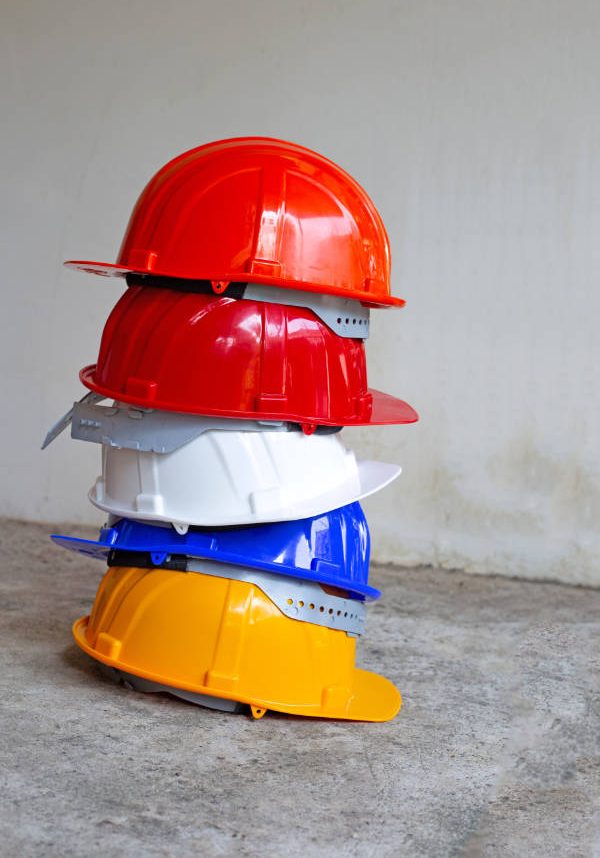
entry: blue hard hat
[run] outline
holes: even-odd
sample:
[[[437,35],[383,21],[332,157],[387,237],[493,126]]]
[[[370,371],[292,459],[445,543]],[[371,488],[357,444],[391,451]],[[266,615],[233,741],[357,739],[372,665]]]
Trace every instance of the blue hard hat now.
[[[67,549],[105,560],[115,551],[148,554],[150,561],[155,566],[164,565],[172,555],[213,560],[310,580],[347,591],[354,599],[379,599],[380,591],[368,585],[370,538],[368,526],[360,504],[356,502],[327,513],[305,519],[226,529],[190,529],[184,534],[178,534],[172,527],[122,518],[112,526],[103,528],[97,541],[52,534],[54,542]]]

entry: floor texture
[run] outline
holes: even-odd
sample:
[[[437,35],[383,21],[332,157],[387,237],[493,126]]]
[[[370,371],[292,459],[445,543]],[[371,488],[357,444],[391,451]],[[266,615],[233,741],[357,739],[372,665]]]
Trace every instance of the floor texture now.
[[[600,856],[600,592],[559,586],[428,570],[373,569],[373,582],[385,591],[382,600],[370,609],[366,637],[359,643],[359,663],[392,679],[402,691],[405,705],[393,723],[378,725],[321,721],[268,714],[260,721],[203,709],[162,695],[144,695],[113,685],[71,641],[71,620],[89,611],[103,566],[53,547],[46,538],[50,527],[3,521],[1,531],[0,630],[0,856],[289,856],[526,856]]]

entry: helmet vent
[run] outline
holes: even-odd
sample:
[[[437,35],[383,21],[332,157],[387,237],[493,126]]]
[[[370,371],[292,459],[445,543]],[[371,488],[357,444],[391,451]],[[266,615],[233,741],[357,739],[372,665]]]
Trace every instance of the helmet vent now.
[[[310,611],[318,612],[322,614],[327,613],[332,619],[335,617],[357,620],[363,618],[356,614],[350,611],[343,611],[340,609],[335,609],[322,604],[320,605],[312,602],[307,604],[301,599],[296,601],[289,597],[286,602],[289,607],[293,607],[295,605],[300,609],[307,609]]]
[[[342,332],[347,335],[352,331],[352,334],[361,338],[367,338],[369,329],[369,318],[358,316],[349,316],[345,317],[339,316],[335,319],[336,325],[333,329],[336,333]]]

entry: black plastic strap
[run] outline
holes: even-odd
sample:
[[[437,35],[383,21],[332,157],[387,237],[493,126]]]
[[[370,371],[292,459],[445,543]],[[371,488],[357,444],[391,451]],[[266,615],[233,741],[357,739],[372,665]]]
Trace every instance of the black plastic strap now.
[[[229,283],[222,292],[216,293],[213,289],[212,282],[208,280],[200,280],[140,274],[130,271],[125,278],[128,286],[139,286],[169,289],[176,291],[209,295],[215,297],[226,297],[236,299],[243,298],[247,283]]]
[[[126,567],[155,568],[168,569],[178,571],[187,571],[188,557],[185,555],[180,555],[168,554],[157,563],[153,559],[151,552],[138,552],[118,549],[114,549],[108,554],[107,565],[110,567]]]

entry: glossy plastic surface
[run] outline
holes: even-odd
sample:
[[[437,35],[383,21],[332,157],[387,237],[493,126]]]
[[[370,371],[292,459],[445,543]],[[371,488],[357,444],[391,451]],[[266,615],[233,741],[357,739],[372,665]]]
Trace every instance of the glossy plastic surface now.
[[[186,152],[165,165],[149,182],[134,208],[116,264],[74,260],[65,264],[93,273],[121,275],[130,272],[220,282],[251,282],[325,293],[356,299],[373,306],[404,305],[404,300],[390,296],[390,248],[383,222],[368,195],[351,176],[325,157],[301,146],[276,139],[246,137],[213,142]]]
[[[133,286],[118,300],[105,325],[97,365],[84,368],[80,375],[83,384],[93,391],[124,402],[157,409],[210,415],[340,426],[415,422],[419,416],[405,401],[368,389],[364,343],[360,339],[339,338],[309,310],[301,308],[173,291],[167,289]]]
[[[185,534],[179,534],[172,528],[124,519],[101,530],[98,541],[59,535],[52,535],[53,541],[64,548],[106,561],[112,551],[147,553],[152,564],[158,566],[164,565],[166,559],[173,555],[214,560],[226,564],[237,564],[261,570],[304,579],[339,588],[360,599],[377,599],[381,593],[368,585],[370,538],[368,525],[359,503],[355,503],[321,515],[302,520],[223,530],[190,530]]]
[[[355,668],[355,639],[344,632],[287,618],[255,585],[241,581],[168,570],[111,567],[99,587],[91,616],[78,620],[72,627],[76,643],[89,655],[107,665],[151,681],[195,693],[242,702],[258,708],[260,714],[269,709],[298,715],[383,722],[396,716],[402,701],[396,688],[381,676]]]
[[[338,435],[305,434],[299,431],[281,432],[240,432],[212,430],[170,453],[156,453],[102,445],[102,473],[89,493],[89,498],[96,506],[119,517],[169,522],[182,529],[190,525],[209,527],[236,526],[306,518],[344,506],[378,491],[398,476],[401,471],[400,466],[379,462],[357,461],[353,452],[345,448]]]

